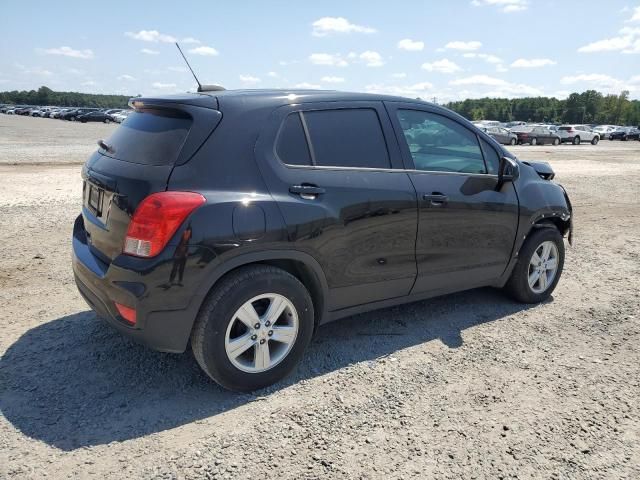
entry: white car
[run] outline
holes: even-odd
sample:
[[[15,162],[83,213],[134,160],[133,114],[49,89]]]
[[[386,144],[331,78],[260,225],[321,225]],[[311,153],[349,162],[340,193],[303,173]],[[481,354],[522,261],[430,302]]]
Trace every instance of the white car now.
[[[122,123],[132,111],[133,110],[124,110],[117,113],[111,115],[114,121],[118,123]]]
[[[593,131],[599,134],[601,139],[608,139],[611,133],[617,129],[617,127],[612,125],[600,125],[596,127],[595,127]]]
[[[561,125],[555,133],[559,136],[562,143],[573,143],[574,145],[578,145],[582,142],[589,142],[595,146],[599,141],[600,139],[599,133],[594,133],[587,125]]]

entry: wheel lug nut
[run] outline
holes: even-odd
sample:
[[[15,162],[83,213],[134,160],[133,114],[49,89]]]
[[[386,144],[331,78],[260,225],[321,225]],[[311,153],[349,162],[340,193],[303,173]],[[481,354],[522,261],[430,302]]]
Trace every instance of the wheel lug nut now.
[[[265,326],[269,327],[271,324],[271,322],[267,320],[265,323]]]
[[[253,340],[256,340],[257,338],[257,334],[256,336],[255,334],[251,336],[252,341]]]
[[[260,342],[260,344],[264,344],[266,340],[265,339],[261,339]]]
[[[260,327],[260,323],[256,323],[254,326],[255,329],[259,329]]]
[[[273,331],[271,329],[268,333],[269,336],[272,336],[273,335]]]

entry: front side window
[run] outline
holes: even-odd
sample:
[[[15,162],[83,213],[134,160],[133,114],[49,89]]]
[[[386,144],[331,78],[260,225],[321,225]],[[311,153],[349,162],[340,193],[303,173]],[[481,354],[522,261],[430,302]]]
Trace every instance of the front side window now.
[[[487,173],[481,149],[475,134],[459,123],[444,116],[424,111],[400,109],[396,112],[414,162],[415,168],[419,170],[482,174]]]

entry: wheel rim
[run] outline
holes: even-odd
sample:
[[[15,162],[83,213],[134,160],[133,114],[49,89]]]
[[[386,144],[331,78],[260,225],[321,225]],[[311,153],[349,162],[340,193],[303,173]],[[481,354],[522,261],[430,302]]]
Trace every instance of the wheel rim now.
[[[299,328],[299,320],[297,312],[292,302],[284,296],[274,293],[268,293],[254,297],[246,302],[236,311],[228,325],[225,335],[225,350],[228,358],[233,365],[240,370],[249,373],[258,373],[266,371],[274,367],[282,361],[291,350],[296,340]]]
[[[558,268],[558,249],[554,242],[550,241],[545,241],[537,247],[532,256],[529,264],[528,275],[528,283],[530,288],[534,293],[539,294],[547,290],[554,280],[556,276]]]

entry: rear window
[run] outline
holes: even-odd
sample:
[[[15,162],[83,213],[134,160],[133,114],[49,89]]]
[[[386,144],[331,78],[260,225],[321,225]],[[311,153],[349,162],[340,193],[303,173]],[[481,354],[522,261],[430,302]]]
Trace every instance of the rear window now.
[[[562,126],[558,128],[560,129],[558,130],[568,131],[573,129],[573,127],[569,126]]]
[[[192,124],[192,118],[184,113],[165,110],[146,110],[131,112],[106,142],[111,147],[112,151],[101,150],[102,154],[128,162],[146,165],[171,165],[175,163],[181,150]]]

